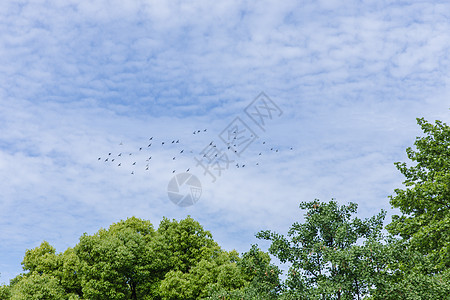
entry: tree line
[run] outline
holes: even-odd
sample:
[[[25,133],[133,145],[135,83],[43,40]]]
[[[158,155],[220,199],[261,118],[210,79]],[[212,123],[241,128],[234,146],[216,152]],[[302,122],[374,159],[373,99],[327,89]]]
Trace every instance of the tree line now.
[[[9,284],[0,286],[0,299],[99,299],[319,299],[450,299],[450,126],[440,121],[431,124],[422,118],[417,120],[424,133],[406,152],[412,163],[394,163],[405,178],[404,186],[395,190],[389,200],[392,206],[400,210],[401,215],[394,215],[390,223],[383,227],[386,210],[366,219],[357,218],[357,203],[340,204],[333,200],[326,202],[318,200],[300,203],[299,208],[305,212],[303,222],[293,222],[286,236],[266,229],[256,233],[257,238],[270,241],[268,252],[264,252],[255,245],[250,245],[247,252],[240,254],[235,251],[224,251],[213,239],[211,233],[190,217],[179,221],[164,218],[156,230],[150,221],[132,217],[113,224],[107,229],[101,229],[93,235],[84,234],[75,246],[59,253],[46,240],[38,247],[26,251],[22,263],[24,272],[11,280]],[[271,262],[271,254],[289,267],[282,281],[280,268]]]

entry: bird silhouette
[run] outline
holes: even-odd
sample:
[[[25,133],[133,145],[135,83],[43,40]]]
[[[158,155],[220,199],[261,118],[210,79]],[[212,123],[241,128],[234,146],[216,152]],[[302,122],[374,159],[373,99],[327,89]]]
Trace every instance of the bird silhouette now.
[[[98,160],[101,160],[101,157],[99,157]]]
[[[135,162],[131,165],[136,165],[136,162]]]

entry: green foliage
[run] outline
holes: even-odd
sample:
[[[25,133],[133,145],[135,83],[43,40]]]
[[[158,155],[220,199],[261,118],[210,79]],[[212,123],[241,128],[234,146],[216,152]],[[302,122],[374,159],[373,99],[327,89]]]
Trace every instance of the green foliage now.
[[[53,300],[69,299],[64,290],[59,283],[58,279],[51,275],[45,274],[39,274],[34,272],[23,278],[12,287],[11,292],[11,300],[39,300],[44,299],[49,300]]]
[[[397,169],[406,177],[404,189],[395,189],[395,195],[390,197],[390,203],[402,212],[402,216],[393,216],[392,223],[386,227],[393,234],[397,234],[410,241],[411,247],[430,258],[434,263],[436,270],[444,270],[450,267],[450,185],[450,127],[438,120],[434,126],[423,119],[416,119],[426,135],[415,140],[416,151],[409,146],[406,151],[409,159],[415,164],[409,167],[404,163],[396,162]]]
[[[83,297],[90,299],[139,299],[148,292],[154,279],[153,274],[153,266],[151,263],[151,258],[147,254],[146,247],[155,234],[152,224],[148,221],[144,221],[133,217],[124,221],[111,225],[109,230],[102,229],[92,236],[85,234],[81,237],[79,242],[74,249],[81,262],[80,273]]]
[[[0,299],[10,299],[11,295],[11,290],[10,286],[4,285],[0,285]]]
[[[383,211],[376,216],[363,220],[350,216],[356,213],[357,205],[353,203],[340,206],[333,200],[326,204],[316,200],[312,202],[302,202],[299,207],[307,210],[305,217],[305,223],[301,224],[296,222],[291,226],[287,237],[268,231],[262,231],[256,235],[259,238],[273,241],[268,251],[282,261],[291,265],[285,285],[284,297],[288,299],[351,299],[358,298],[368,293],[369,288],[375,283],[370,278],[373,272],[374,260],[372,247],[376,246],[379,238],[385,213]],[[360,240],[364,241],[362,247],[356,243]]]

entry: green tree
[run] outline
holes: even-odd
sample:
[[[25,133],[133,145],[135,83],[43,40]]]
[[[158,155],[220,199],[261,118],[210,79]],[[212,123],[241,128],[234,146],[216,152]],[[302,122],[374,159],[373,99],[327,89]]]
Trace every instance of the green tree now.
[[[284,299],[359,299],[363,296],[368,294],[371,286],[377,282],[371,278],[378,278],[382,270],[381,265],[376,269],[376,263],[373,246],[378,245],[381,237],[382,224],[385,214],[384,210],[374,217],[363,220],[356,217],[350,217],[357,212],[357,204],[353,203],[340,206],[334,200],[326,204],[316,200],[312,202],[302,202],[299,208],[307,210],[304,224],[296,222],[291,226],[287,237],[270,231],[262,231],[257,234],[259,238],[273,241],[268,252],[279,258],[281,262],[290,264],[289,272],[285,283]],[[357,245],[360,241],[364,245]]]
[[[80,261],[80,273],[83,297],[89,299],[141,299],[148,294],[152,283],[154,281],[153,268],[150,258],[147,254],[146,247],[155,235],[153,225],[148,221],[141,220],[137,218],[133,217],[109,226],[109,230],[101,229],[95,234],[91,236],[85,234],[80,238],[80,242],[74,248],[76,254]]]
[[[11,287],[11,300],[54,300],[69,299],[61,285],[59,284],[59,280],[55,277],[51,275],[45,274],[39,274],[36,271],[23,278]]]
[[[7,300],[11,298],[11,290],[10,286],[6,285],[0,285],[0,299],[2,299]]]
[[[450,127],[441,121],[436,121],[434,125],[419,117],[417,121],[424,133],[425,137],[417,137],[414,150],[409,146],[406,151],[408,157],[414,164],[408,167],[406,163],[397,162],[395,167],[406,177],[404,189],[395,189],[395,195],[390,197],[390,202],[393,207],[400,208],[402,216],[394,215],[392,221],[387,227],[388,231],[409,241],[412,248],[427,256],[433,263],[435,271],[442,270],[450,268],[450,156]]]
[[[56,281],[59,289],[63,290],[66,299],[70,297],[79,297],[81,294],[81,284],[78,277],[79,261],[72,248],[69,248],[63,253],[56,254],[56,250],[47,241],[43,241],[40,246],[26,251],[24,258],[22,262],[23,268],[27,273],[21,274],[11,281],[11,287],[19,283],[21,283],[17,286],[22,286],[19,293],[23,293],[24,289],[29,287],[35,283],[40,282],[53,286]],[[18,289],[12,289],[13,296],[17,298]],[[35,277],[41,275],[44,277]]]

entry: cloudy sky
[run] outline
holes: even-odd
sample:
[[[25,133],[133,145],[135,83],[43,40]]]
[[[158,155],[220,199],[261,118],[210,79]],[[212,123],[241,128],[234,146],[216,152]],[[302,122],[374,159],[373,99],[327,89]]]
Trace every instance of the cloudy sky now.
[[[384,209],[388,210],[388,222],[392,213],[388,198],[404,180],[392,163],[406,160],[405,150],[421,132],[415,117],[450,122],[450,4],[446,1],[245,1],[160,1],[142,0],[116,1],[104,0],[82,1],[7,0],[0,3],[0,282],[7,282],[20,272],[24,252],[46,240],[59,251],[75,245],[84,231],[90,234],[119,220],[132,216],[148,219],[157,227],[162,217],[180,219],[190,215],[201,223],[224,249],[242,252],[258,241],[253,235],[262,228],[285,232],[293,222],[302,220],[301,201],[336,199],[340,203],[357,202],[361,217],[368,217]],[[195,205],[182,208],[169,201],[167,190],[171,177],[188,169],[201,181],[202,195]],[[232,162],[217,175],[215,182],[196,161],[211,143]],[[238,156],[220,139],[221,133],[230,133],[236,118],[246,125],[245,129],[255,139]],[[261,91],[266,94],[280,111],[260,109],[265,121],[263,129],[246,114],[257,105]]]

